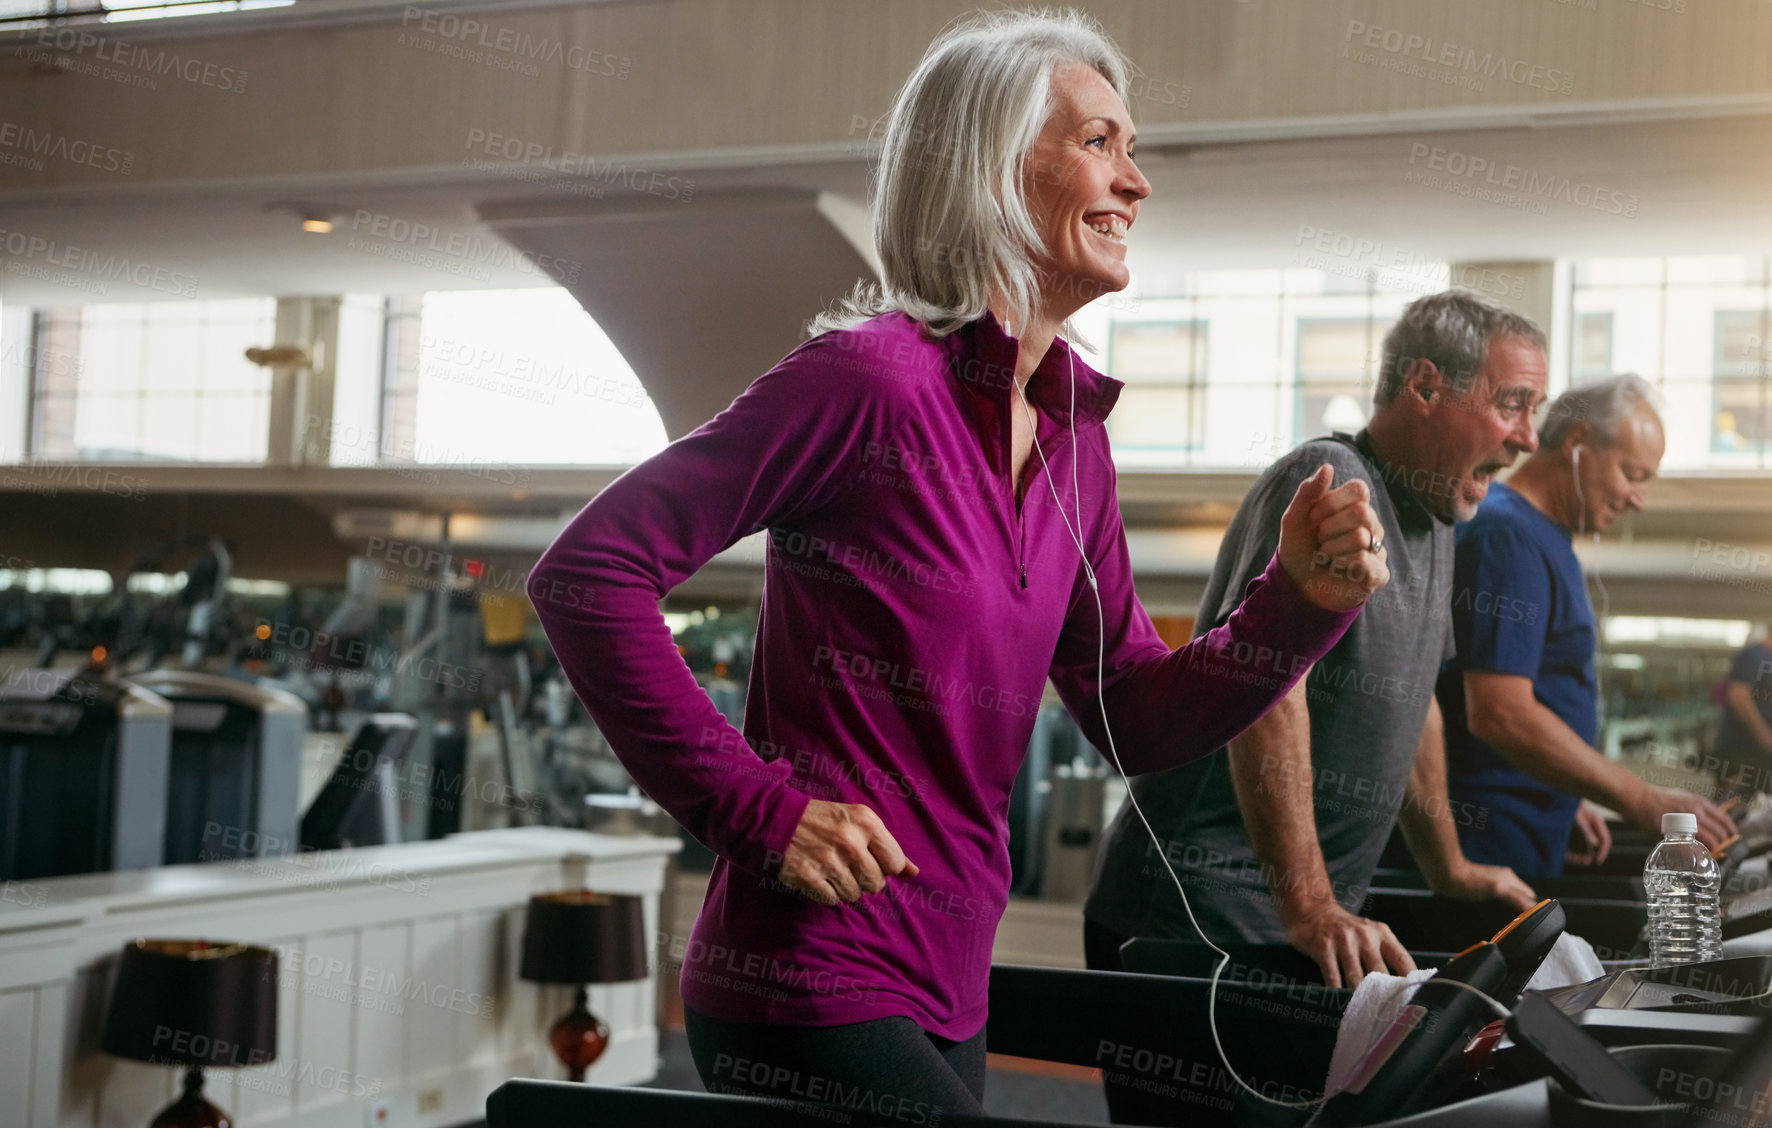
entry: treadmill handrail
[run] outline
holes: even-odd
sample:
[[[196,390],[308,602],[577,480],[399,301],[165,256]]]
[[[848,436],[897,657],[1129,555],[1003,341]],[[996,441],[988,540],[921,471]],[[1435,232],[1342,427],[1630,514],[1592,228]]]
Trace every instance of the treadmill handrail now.
[[[165,696],[199,695],[214,698],[222,698],[257,709],[265,715],[305,715],[308,707],[300,698],[287,690],[251,685],[225,676],[196,671],[165,669],[154,669],[120,679],[127,684],[139,686]]]

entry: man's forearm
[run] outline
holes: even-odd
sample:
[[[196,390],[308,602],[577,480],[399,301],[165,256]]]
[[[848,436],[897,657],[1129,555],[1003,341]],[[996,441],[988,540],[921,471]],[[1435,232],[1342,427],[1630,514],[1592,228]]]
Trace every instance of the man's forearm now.
[[[1430,704],[1408,780],[1403,807],[1399,813],[1399,824],[1411,853],[1432,884],[1450,876],[1464,860],[1452,816],[1448,788],[1441,713],[1436,702]]]
[[[1648,785],[1627,769],[1606,759],[1604,755],[1581,739],[1561,718],[1535,699],[1513,702],[1509,708],[1491,710],[1491,722],[1476,734],[1519,769],[1558,788],[1622,811],[1634,809],[1642,800]]]
[[[1300,680],[1275,708],[1229,743],[1228,752],[1231,778],[1247,835],[1283,917],[1289,920],[1309,906],[1336,901],[1316,833],[1313,800],[1314,789],[1310,750],[1310,722],[1304,694],[1304,680]]]

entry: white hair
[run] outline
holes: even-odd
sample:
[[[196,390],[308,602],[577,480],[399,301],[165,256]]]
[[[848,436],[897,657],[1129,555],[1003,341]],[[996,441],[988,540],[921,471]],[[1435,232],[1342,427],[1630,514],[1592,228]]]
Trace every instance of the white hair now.
[[[1046,251],[1024,193],[1025,164],[1053,108],[1052,75],[1061,64],[1077,63],[1094,69],[1127,101],[1131,63],[1092,18],[1070,9],[978,12],[940,34],[899,92],[886,119],[881,155],[874,177],[873,237],[883,276],[880,283],[865,283],[808,326],[813,333],[848,326],[887,311],[903,311],[939,338],[984,315],[994,294],[1002,294],[1011,324],[1026,325],[1040,306],[1040,276],[1035,263]]]
[[[1660,424],[1653,387],[1636,373],[1625,373],[1565,391],[1550,405],[1545,422],[1538,428],[1541,449],[1555,449],[1578,422],[1589,422],[1594,443],[1601,447],[1610,447],[1617,439],[1624,421],[1640,405],[1647,408]]]

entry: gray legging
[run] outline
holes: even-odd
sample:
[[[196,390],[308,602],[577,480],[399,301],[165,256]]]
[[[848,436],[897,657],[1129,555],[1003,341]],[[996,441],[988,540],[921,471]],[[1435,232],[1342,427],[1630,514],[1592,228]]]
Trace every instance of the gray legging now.
[[[882,1113],[911,1126],[937,1124],[945,1114],[981,1115],[986,1058],[984,1031],[958,1043],[924,1031],[907,1017],[892,1017],[831,1027],[795,1027],[724,1022],[685,1008],[686,1029],[697,1071],[708,1091],[822,1104]]]

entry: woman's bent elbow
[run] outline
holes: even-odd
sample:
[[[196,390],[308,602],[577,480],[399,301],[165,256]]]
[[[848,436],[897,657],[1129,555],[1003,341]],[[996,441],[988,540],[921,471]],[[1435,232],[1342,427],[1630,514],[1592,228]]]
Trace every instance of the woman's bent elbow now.
[[[595,605],[595,587],[582,576],[553,565],[548,554],[544,554],[527,577],[526,592],[539,618],[544,622],[554,617],[571,617],[575,614],[591,610]]]

